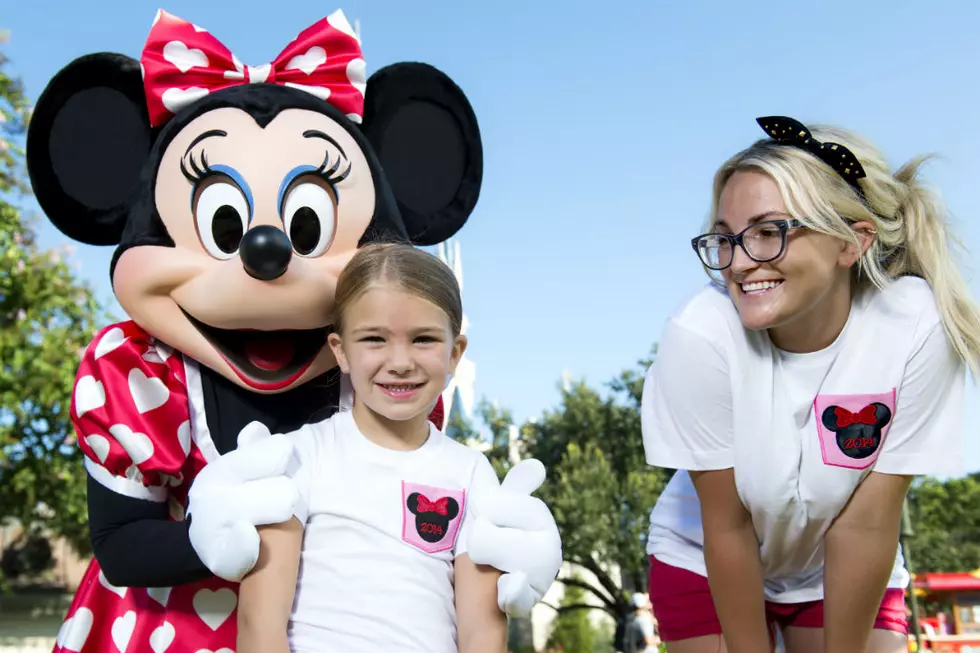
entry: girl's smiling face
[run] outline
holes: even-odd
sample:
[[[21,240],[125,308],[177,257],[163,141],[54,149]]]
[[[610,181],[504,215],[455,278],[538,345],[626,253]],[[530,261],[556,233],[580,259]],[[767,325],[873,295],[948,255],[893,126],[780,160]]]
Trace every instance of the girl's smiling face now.
[[[425,421],[446,387],[466,347],[466,336],[454,336],[449,316],[440,308],[428,300],[388,284],[380,283],[371,286],[345,308],[342,321],[342,332],[331,334],[328,340],[342,371],[349,374],[357,403],[361,403],[382,421],[399,422],[414,420]]]

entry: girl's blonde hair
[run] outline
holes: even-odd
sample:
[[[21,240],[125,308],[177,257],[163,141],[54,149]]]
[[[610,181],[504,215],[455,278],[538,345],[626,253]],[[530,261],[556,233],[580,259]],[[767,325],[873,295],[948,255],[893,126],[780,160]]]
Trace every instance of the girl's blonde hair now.
[[[462,325],[462,306],[460,288],[452,271],[438,258],[411,245],[399,243],[374,243],[361,248],[345,267],[339,278],[335,296],[335,325],[338,332],[343,332],[344,311],[368,290],[381,286],[393,287],[431,302],[447,314],[453,338],[459,336]]]
[[[871,245],[857,265],[855,283],[883,288],[891,279],[909,275],[924,278],[932,288],[945,330],[959,355],[970,367],[975,378],[980,378],[980,307],[971,296],[968,285],[959,270],[953,249],[961,245],[948,224],[947,211],[939,196],[920,182],[919,169],[929,156],[916,157],[892,174],[880,152],[865,139],[844,129],[827,126],[808,126],[813,137],[822,142],[836,142],[849,148],[864,168],[866,177],[858,181],[864,197],[827,164],[807,151],[769,139],[762,139],[725,162],[715,174],[709,229],[717,222],[720,197],[725,185],[734,173],[741,170],[760,170],[774,180],[790,213],[812,230],[839,238],[860,247],[858,237],[850,225],[858,221],[869,221],[878,230]]]

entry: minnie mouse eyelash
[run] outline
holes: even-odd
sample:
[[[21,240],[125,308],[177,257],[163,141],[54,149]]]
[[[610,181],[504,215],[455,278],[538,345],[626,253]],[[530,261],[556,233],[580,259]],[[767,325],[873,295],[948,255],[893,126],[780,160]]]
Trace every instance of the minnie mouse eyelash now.
[[[312,172],[317,175],[332,187],[341,182],[348,177],[352,169],[352,164],[347,161],[347,166],[341,174],[336,174],[345,160],[342,156],[338,156],[331,166],[330,152],[327,150],[322,164]],[[202,149],[200,155],[201,164],[196,163],[193,153],[189,153],[186,158],[191,170],[186,167],[184,159],[180,160],[180,169],[185,178],[194,185],[199,184],[205,179],[219,173],[211,169],[207,161],[206,152]]]
[[[341,182],[348,177],[352,169],[352,165],[348,160],[346,169],[340,175],[336,174],[345,158],[339,155],[329,169],[330,161],[330,151],[328,150],[325,154],[323,163],[315,170],[316,174],[332,187]]]
[[[205,179],[218,173],[212,170],[208,164],[205,151],[202,149],[200,154],[201,162],[200,166],[196,163],[192,153],[188,153],[186,157],[193,172],[189,172],[183,158],[180,162],[180,169],[185,178],[194,185],[200,184]]]

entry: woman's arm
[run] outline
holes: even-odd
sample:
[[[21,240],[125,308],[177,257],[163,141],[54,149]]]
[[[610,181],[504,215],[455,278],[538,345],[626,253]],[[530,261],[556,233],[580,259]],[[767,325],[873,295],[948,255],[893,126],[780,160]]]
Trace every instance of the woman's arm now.
[[[864,651],[895,560],[899,540],[902,506],[913,477],[917,475],[956,475],[962,472],[962,415],[966,367],[950,343],[937,313],[925,316],[919,328],[918,345],[907,363],[892,422],[872,471],[858,487],[825,536],[825,651]]]
[[[458,648],[459,653],[504,653],[507,649],[508,621],[506,615],[499,610],[497,598],[497,581],[502,574],[493,567],[474,564],[467,553],[456,557],[454,564],[455,576],[455,603],[457,618]]]
[[[238,634],[237,653],[289,653],[287,627],[297,584],[303,528],[298,519],[294,518],[282,524],[259,528],[260,540],[259,558],[253,570],[243,580],[240,587],[238,611]]]
[[[880,604],[894,565],[898,545],[902,505],[913,477],[872,472],[861,484],[825,536],[824,608],[825,652],[866,650]]]
[[[705,561],[710,589],[729,653],[758,653],[770,650],[770,640],[765,614],[763,583],[758,542],[751,518],[737,494],[733,468],[714,471],[690,472],[701,506]]]

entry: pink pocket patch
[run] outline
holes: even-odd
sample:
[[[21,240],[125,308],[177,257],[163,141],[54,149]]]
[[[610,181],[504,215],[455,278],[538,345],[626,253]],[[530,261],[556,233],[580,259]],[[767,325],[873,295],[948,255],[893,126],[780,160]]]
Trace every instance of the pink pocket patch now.
[[[817,429],[823,461],[828,465],[863,470],[873,465],[879,455],[895,413],[896,389],[883,393],[840,395],[818,395],[814,401]]]
[[[455,545],[460,525],[465,508],[465,489],[451,490],[402,481],[403,528],[402,538],[406,542],[428,553],[436,553],[452,549]]]

